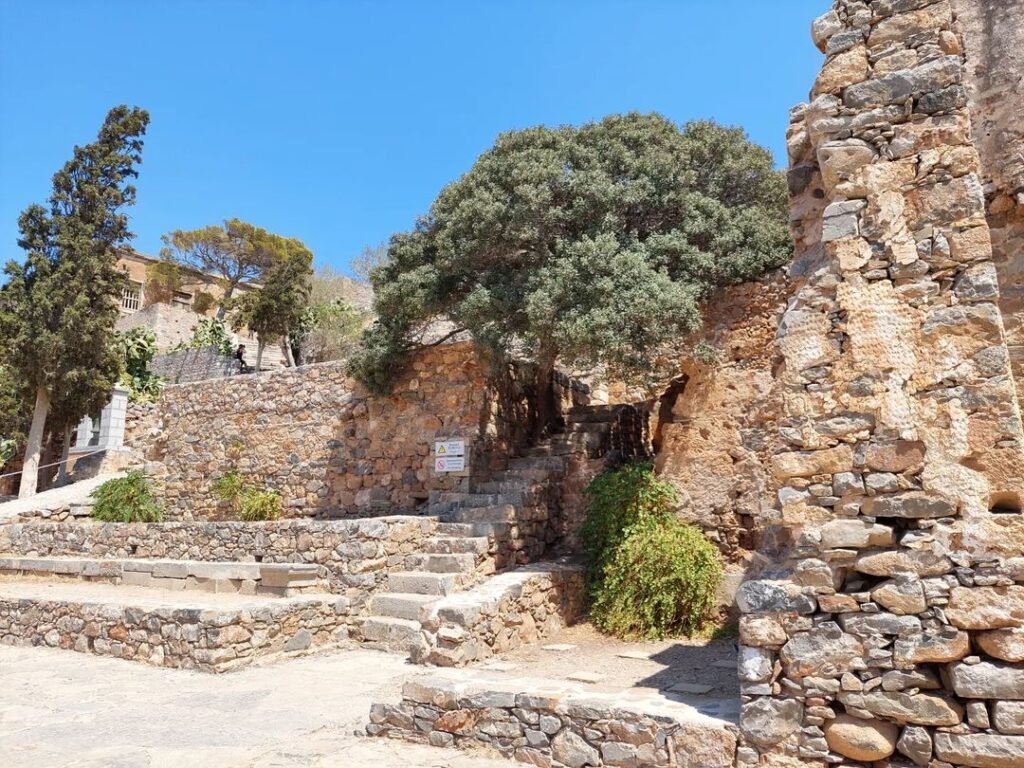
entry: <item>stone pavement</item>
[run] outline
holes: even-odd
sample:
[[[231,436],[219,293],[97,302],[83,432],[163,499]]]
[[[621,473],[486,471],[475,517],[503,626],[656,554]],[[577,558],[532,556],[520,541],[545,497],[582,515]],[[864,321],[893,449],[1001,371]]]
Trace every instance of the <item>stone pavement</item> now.
[[[99,475],[64,486],[43,491],[27,499],[13,499],[0,503],[0,521],[43,510],[56,510],[73,505],[91,503],[90,496],[97,487],[108,480],[123,476],[123,471]]]
[[[0,765],[9,768],[289,768],[363,768],[508,768],[509,762],[447,749],[439,749],[353,735],[365,725],[371,702],[399,698],[402,680],[414,669],[397,656],[366,650],[343,651],[217,676],[130,664],[122,661],[43,648],[0,647]]]

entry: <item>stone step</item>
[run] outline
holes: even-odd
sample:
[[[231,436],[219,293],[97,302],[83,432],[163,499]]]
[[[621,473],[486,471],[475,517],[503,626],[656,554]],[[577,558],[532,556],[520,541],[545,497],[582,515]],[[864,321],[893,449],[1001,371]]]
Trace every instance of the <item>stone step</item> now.
[[[577,406],[570,409],[566,416],[566,421],[567,425],[571,425],[585,423],[606,423],[614,421],[617,417],[620,409],[603,406]]]
[[[567,461],[565,457],[556,456],[544,457],[527,457],[511,458],[508,463],[508,469],[511,471],[524,470],[545,470],[551,472],[562,472],[566,469]]]
[[[408,571],[406,572],[393,572],[388,575],[388,588],[391,592],[439,596],[445,596],[454,592],[459,584],[458,574],[420,571]]]
[[[520,481],[529,482],[536,484],[544,484],[550,481],[556,473],[548,469],[526,469],[520,468],[515,470],[511,469],[499,471],[492,474],[491,479],[494,482],[500,482],[502,483]]]
[[[303,592],[329,591],[322,567],[314,564],[294,563],[265,563],[234,561],[204,561],[157,559],[125,559],[49,557],[35,557],[0,555],[0,579],[27,577],[106,582],[119,585],[176,590],[194,590],[287,596]]]
[[[545,489],[544,484],[536,482],[528,478],[523,478],[514,476],[510,479],[502,481],[485,481],[476,483],[475,491],[482,494],[487,494],[520,493],[524,492],[541,494]]]
[[[489,548],[489,539],[485,536],[468,537],[458,536],[456,537],[432,537],[423,541],[422,552],[436,554],[449,554],[468,553],[480,555],[486,554]]]
[[[439,598],[434,595],[430,595],[414,593],[397,593],[387,592],[377,594],[371,599],[370,612],[372,616],[381,616],[418,621],[423,610],[430,604]]]
[[[410,653],[415,653],[426,647],[426,642],[423,637],[419,621],[380,616],[371,616],[364,621],[361,630],[362,638],[367,646],[395,652]]]
[[[475,569],[476,559],[475,555],[462,553],[458,554],[431,554],[415,553],[407,556],[405,562],[407,570],[416,571],[424,571],[436,573],[471,573]]]
[[[0,642],[21,645],[43,645],[133,660],[161,666],[222,673],[248,664],[256,660],[331,647],[348,638],[349,602],[344,597],[323,595],[281,597],[173,590],[73,580],[45,581],[0,581]]]
[[[521,492],[502,493],[440,494],[437,504],[450,504],[454,506],[469,508],[499,506],[508,504],[521,505],[534,502],[533,494]]]
[[[475,536],[473,524],[459,523],[441,522],[437,525],[435,533],[439,536],[458,537],[465,536],[470,537]]]
[[[451,510],[443,515],[446,521],[463,523],[492,522],[514,522],[517,518],[516,506],[510,505],[495,506],[473,507],[459,507]]]

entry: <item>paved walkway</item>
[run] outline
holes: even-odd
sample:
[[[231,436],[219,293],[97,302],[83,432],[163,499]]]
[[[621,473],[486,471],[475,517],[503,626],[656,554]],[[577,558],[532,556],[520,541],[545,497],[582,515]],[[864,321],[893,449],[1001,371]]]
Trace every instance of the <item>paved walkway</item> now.
[[[28,512],[45,509],[54,510],[72,504],[77,504],[86,502],[94,489],[107,480],[123,476],[123,472],[104,474],[64,486],[44,491],[26,499],[15,499],[0,503],[0,521]]]
[[[160,668],[53,649],[0,647],[0,765],[4,768],[417,768],[510,768],[508,761],[354,735],[365,724],[372,701],[398,701],[402,679],[421,670],[406,664],[400,657],[366,650],[341,651],[218,676]]]

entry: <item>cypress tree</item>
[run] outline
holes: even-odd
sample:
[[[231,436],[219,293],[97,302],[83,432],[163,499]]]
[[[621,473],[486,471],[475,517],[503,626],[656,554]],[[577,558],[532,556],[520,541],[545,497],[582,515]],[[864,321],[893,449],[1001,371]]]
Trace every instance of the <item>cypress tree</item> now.
[[[95,142],[74,149],[73,156],[54,177],[48,208],[33,203],[19,216],[19,246],[27,252],[23,264],[11,260],[4,269],[8,281],[3,290],[3,337],[8,350],[8,361],[15,374],[35,394],[19,497],[33,496],[37,487],[39,461],[49,413],[59,414],[60,423],[50,427],[65,431],[82,417],[103,407],[120,373],[120,361],[112,343],[125,276],[117,266],[117,251],[131,240],[125,207],[134,204],[136,192],[131,180],[136,177],[149,115],[144,109],[117,106],[108,113]]]

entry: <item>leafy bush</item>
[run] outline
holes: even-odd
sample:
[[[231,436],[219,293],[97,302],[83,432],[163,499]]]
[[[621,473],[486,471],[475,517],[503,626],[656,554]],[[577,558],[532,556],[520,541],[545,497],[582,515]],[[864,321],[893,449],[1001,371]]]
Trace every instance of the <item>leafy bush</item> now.
[[[238,506],[239,518],[245,521],[258,521],[273,520],[279,518],[281,514],[281,505],[280,494],[273,490],[259,490],[249,488],[242,495]]]
[[[193,298],[192,307],[193,312],[202,315],[206,315],[216,305],[217,301],[213,295],[207,292],[202,291],[198,291]]]
[[[161,522],[162,513],[159,505],[152,495],[149,482],[139,471],[129,471],[125,477],[112,479],[99,486],[92,494],[95,502],[91,515],[95,519],[106,522]]]
[[[17,442],[13,439],[0,437],[0,469],[15,456],[17,450]]]
[[[717,548],[696,528],[673,518],[659,520],[649,519],[631,527],[606,567],[604,579],[591,608],[592,621],[600,630],[625,638],[661,639],[667,636],[691,635],[715,616],[716,592],[722,578],[722,566]]]
[[[232,470],[224,474],[213,483],[211,489],[215,497],[220,500],[230,503],[231,506],[236,509],[240,498],[245,490],[245,484],[241,476],[236,471]]]
[[[115,336],[115,345],[122,359],[122,371],[120,382],[129,389],[129,401],[142,403],[153,402],[158,398],[163,388],[165,381],[162,377],[154,375],[150,369],[150,365],[157,351],[156,342],[156,334],[151,330],[141,327],[136,327]]]
[[[655,478],[651,464],[637,462],[598,475],[585,490],[588,500],[588,513],[580,532],[587,569],[587,582],[592,595],[598,589],[603,579],[605,567],[612,558],[628,527],[651,518],[664,519],[670,517],[677,497],[672,486]]]
[[[223,321],[219,319],[203,317],[199,319],[198,323],[193,332],[192,338],[187,342],[178,345],[175,349],[198,349],[213,346],[217,348],[220,354],[227,356],[232,355],[232,339]]]
[[[655,477],[649,464],[634,463],[599,475],[588,487],[589,510],[581,531],[587,570],[587,581],[593,623],[601,630],[621,637],[661,638],[672,635],[691,634],[713,617],[716,592],[722,577],[722,565],[717,548],[696,528],[681,523],[672,512],[677,500],[673,487]]]
[[[146,269],[144,296],[146,306],[158,303],[169,303],[173,298],[176,292],[181,289],[184,280],[185,274],[181,267],[168,261],[160,261],[149,265]]]

